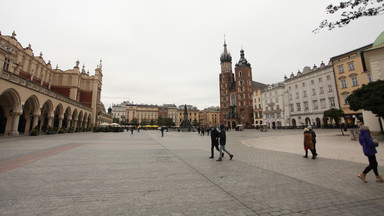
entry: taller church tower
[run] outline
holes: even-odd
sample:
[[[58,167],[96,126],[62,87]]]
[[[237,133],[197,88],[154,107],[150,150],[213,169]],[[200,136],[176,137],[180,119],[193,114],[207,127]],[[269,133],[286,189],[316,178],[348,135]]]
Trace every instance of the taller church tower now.
[[[230,90],[232,86],[233,84],[234,86],[234,75],[232,71],[232,58],[230,54],[227,49],[227,45],[224,39],[224,51],[221,55],[220,59],[221,65],[221,72],[219,76],[220,94],[220,115],[221,123],[227,126],[226,121],[228,117],[229,112],[230,108]]]

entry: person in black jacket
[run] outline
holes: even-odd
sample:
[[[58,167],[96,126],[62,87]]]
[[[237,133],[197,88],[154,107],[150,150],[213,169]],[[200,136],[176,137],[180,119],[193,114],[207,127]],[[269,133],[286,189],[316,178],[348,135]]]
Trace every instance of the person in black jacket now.
[[[225,147],[226,143],[226,135],[225,128],[223,124],[221,124],[220,127],[220,132],[219,136],[220,140],[220,156],[218,160],[216,161],[222,161],[223,153],[222,151],[226,152],[230,157],[230,160],[232,160],[233,156],[231,153],[227,151]]]
[[[212,127],[211,130],[211,157],[209,157],[210,159],[214,158],[214,149],[215,147],[217,151],[220,151],[218,147],[218,142],[219,134],[220,134],[215,127]]]
[[[317,156],[316,145],[316,133],[312,130],[312,126],[310,125],[308,125],[309,132],[312,134],[313,150],[313,153],[316,159]]]

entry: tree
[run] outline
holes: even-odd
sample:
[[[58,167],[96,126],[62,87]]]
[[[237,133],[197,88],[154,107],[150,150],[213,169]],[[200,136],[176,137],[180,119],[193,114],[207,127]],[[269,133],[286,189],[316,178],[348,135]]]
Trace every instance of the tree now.
[[[168,127],[171,127],[176,125],[173,121],[173,119],[171,118],[166,118],[164,121],[164,125]]]
[[[138,126],[139,124],[139,122],[137,118],[133,118],[131,122],[132,125]]]
[[[360,88],[355,90],[352,94],[347,97],[347,100],[349,104],[351,109],[355,111],[362,109],[370,111],[375,114],[379,117],[384,117],[384,81],[382,80],[376,80],[378,81],[368,83],[366,86],[365,84]]]
[[[370,16],[374,16],[382,14],[384,11],[384,0],[350,0],[348,1],[343,1],[336,5],[331,4],[326,7],[326,13],[333,15],[340,11],[341,15],[341,19],[334,21],[329,21],[326,19],[321,22],[318,28],[312,31],[315,33],[319,32],[323,28],[328,28],[328,30],[332,30],[336,27],[343,27],[349,24],[353,20],[355,20],[361,17]]]
[[[119,118],[114,117],[113,119],[113,123],[119,123]]]
[[[345,115],[343,111],[341,109],[331,108],[331,109],[324,111],[324,118],[330,118],[334,120],[335,120],[336,124],[336,126],[339,126],[339,119]],[[342,128],[341,127],[341,131],[344,136],[344,134]]]

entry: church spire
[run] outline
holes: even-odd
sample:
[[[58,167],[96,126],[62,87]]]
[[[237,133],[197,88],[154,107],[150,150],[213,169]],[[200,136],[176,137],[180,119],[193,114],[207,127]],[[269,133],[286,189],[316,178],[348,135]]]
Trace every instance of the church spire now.
[[[225,34],[224,36],[224,51],[221,56],[220,59],[221,62],[232,62],[232,58],[230,54],[227,50],[227,46],[225,38]]]

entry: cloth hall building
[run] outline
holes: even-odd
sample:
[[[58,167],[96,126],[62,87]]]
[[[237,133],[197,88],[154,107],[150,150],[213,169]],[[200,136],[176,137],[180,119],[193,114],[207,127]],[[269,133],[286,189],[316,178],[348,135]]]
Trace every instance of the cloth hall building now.
[[[61,130],[69,130],[84,131],[98,125],[103,122],[112,123],[112,115],[106,113],[103,103],[100,101],[102,85],[102,66],[101,61],[95,70],[95,74],[91,75],[85,71],[84,67],[80,70],[78,60],[73,69],[63,71],[57,67],[53,69],[50,61],[46,62],[41,54],[35,57],[31,45],[24,47],[17,41],[15,32],[10,36],[0,35],[0,131],[0,135],[16,135],[20,134],[29,135],[34,127],[41,132],[45,132],[49,129],[56,131]]]

